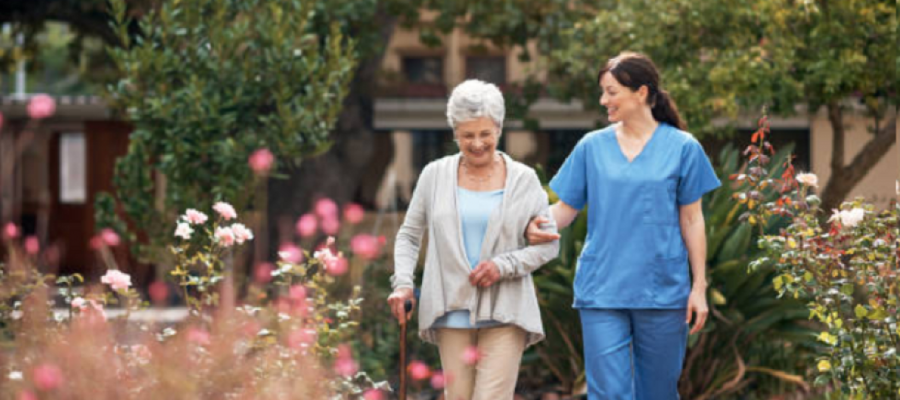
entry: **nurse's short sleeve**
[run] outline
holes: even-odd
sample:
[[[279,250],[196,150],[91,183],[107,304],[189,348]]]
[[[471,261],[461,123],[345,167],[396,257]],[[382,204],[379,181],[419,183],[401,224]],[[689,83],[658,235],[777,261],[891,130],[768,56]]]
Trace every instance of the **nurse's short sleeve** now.
[[[717,177],[709,159],[705,153],[701,145],[694,139],[690,139],[684,146],[682,153],[681,167],[679,177],[679,182],[677,192],[677,201],[678,205],[685,205],[693,203],[700,199],[704,194],[721,186],[721,183]]]
[[[587,178],[586,174],[587,168],[586,152],[587,142],[586,137],[579,141],[572,153],[568,156],[560,169],[551,181],[550,184],[551,189],[556,193],[560,200],[576,209],[582,209],[587,201]]]

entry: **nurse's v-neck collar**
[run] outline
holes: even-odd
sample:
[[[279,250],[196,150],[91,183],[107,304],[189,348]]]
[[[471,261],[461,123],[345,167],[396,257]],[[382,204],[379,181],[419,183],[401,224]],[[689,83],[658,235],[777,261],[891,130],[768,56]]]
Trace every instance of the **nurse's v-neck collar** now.
[[[665,123],[659,121],[658,124],[651,135],[651,136],[638,153],[630,160],[629,160],[622,147],[620,142],[619,142],[615,126],[612,133],[613,133],[612,137],[618,151],[618,153],[627,164],[632,164],[647,151],[648,148],[657,136],[659,136],[661,129]]]

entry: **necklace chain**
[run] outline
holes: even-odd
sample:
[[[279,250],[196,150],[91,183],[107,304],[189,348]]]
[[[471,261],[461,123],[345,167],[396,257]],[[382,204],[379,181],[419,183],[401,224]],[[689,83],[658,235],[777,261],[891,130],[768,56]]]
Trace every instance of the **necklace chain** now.
[[[489,171],[485,177],[478,177],[471,172],[470,167],[466,161],[467,160],[463,157],[461,164],[465,173],[464,175],[468,178],[478,183],[484,183],[489,181],[493,176],[494,171],[492,167],[497,162],[497,158],[494,157]]]

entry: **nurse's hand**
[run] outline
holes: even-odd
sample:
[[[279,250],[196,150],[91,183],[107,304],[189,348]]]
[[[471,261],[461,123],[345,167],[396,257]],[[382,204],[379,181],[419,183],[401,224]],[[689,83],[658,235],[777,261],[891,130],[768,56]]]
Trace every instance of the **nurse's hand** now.
[[[404,308],[404,304],[406,300],[410,300],[412,302],[414,310],[416,299],[415,301],[413,289],[404,287],[399,287],[387,298],[393,315],[402,325],[412,318],[413,311],[411,311],[407,314]]]
[[[472,271],[469,276],[469,281],[473,286],[484,287],[489,287],[498,281],[500,277],[499,267],[492,261],[482,261]]]
[[[550,220],[544,217],[539,216],[531,220],[527,226],[525,235],[530,245],[535,245],[554,241],[560,238],[560,234],[556,233],[543,231],[540,226],[550,222]]]
[[[706,322],[708,314],[708,308],[706,296],[706,285],[698,285],[692,289],[688,300],[686,322],[689,326],[692,322],[694,323],[693,327],[690,331],[690,334],[694,334],[700,331],[704,326]]]

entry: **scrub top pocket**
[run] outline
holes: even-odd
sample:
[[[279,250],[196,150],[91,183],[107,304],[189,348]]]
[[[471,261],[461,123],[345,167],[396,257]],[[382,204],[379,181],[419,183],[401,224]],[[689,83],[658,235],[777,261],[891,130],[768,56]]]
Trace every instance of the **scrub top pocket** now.
[[[677,183],[673,180],[667,180],[663,183],[656,183],[648,184],[642,194],[640,207],[643,207],[643,222],[647,224],[662,225],[678,225],[678,213],[676,201],[676,191]]]

